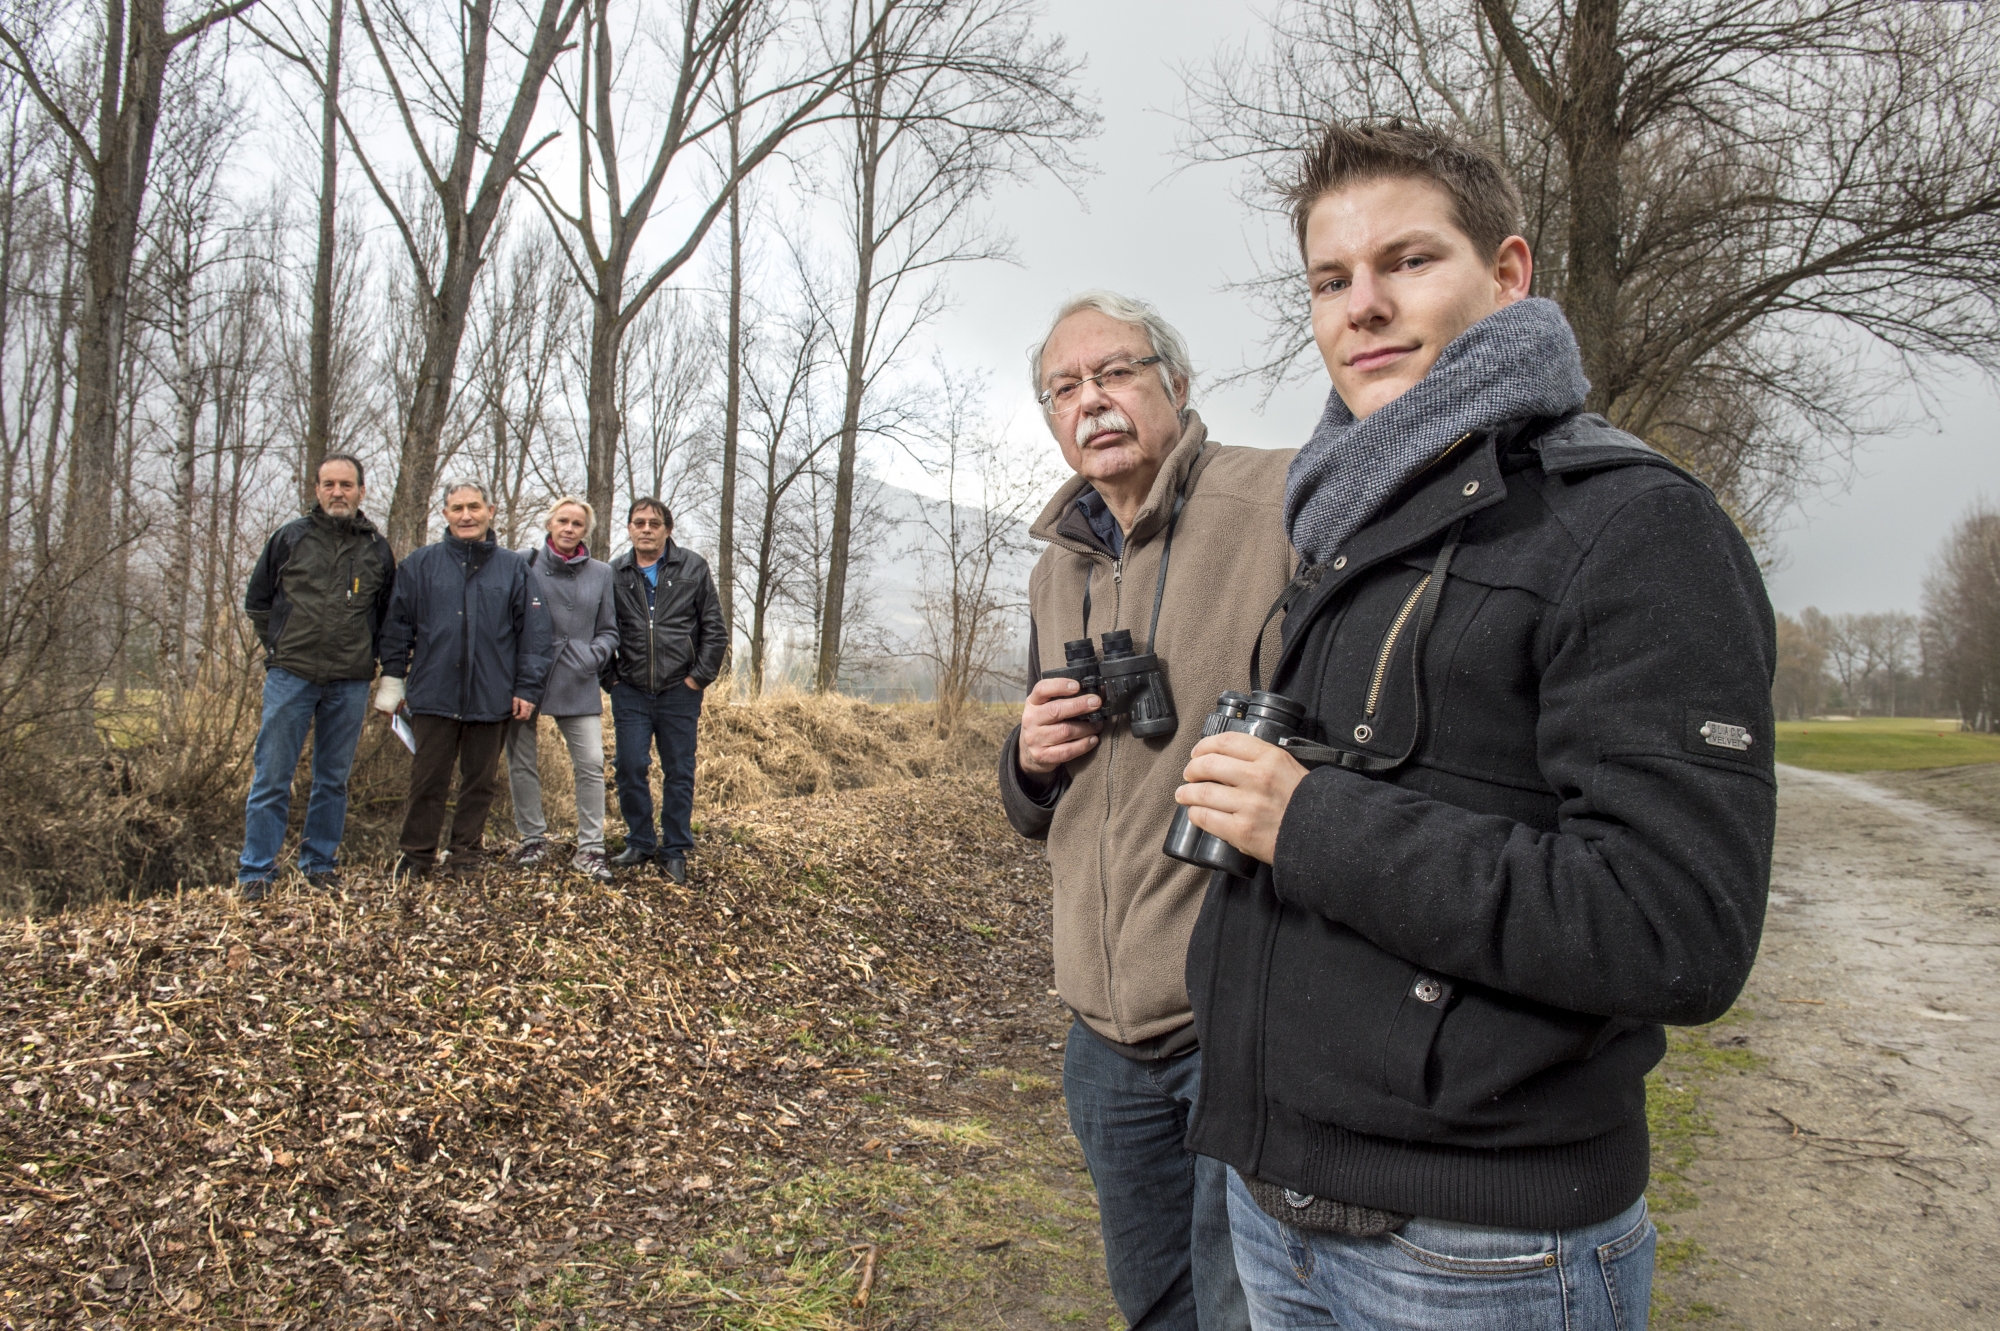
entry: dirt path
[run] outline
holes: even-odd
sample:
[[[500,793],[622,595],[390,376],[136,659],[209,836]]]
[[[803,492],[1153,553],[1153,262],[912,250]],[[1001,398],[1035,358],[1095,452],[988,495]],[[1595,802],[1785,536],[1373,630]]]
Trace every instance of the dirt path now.
[[[2000,835],[1957,813],[1941,811],[1858,778],[1781,767],[1780,815],[1770,911],[1762,953],[1742,1002],[1755,1016],[1715,1042],[1741,1041],[1767,1062],[1759,1074],[1718,1077],[1703,1094],[1716,1133],[1689,1174],[1702,1204],[1673,1218],[1676,1235],[1698,1241],[1706,1257],[1671,1279],[1676,1303],[1745,1327],[1969,1328],[2000,1325],[2000,1152]]]

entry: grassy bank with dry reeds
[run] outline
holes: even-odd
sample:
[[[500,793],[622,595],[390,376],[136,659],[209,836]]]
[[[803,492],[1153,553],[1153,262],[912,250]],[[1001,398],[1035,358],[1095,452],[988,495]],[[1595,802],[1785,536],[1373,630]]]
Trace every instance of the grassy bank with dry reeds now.
[[[148,696],[143,705],[100,712],[96,749],[64,757],[37,750],[31,736],[0,758],[0,914],[44,914],[108,899],[134,899],[234,880],[260,706],[261,672],[240,680],[216,680],[177,696]],[[785,693],[725,704],[718,688],[700,723],[696,812],[765,800],[859,789],[908,778],[989,769],[1018,708],[971,707],[949,734],[938,734],[929,704],[874,704],[847,697]],[[371,712],[351,780],[345,863],[358,868],[378,867],[391,854],[409,767],[408,754]],[[574,791],[561,740],[547,722],[542,742],[545,808],[556,836],[574,825]],[[292,811],[294,835],[303,819],[310,782],[309,755],[295,777]],[[511,808],[503,792],[488,831],[489,841],[511,837]],[[604,715],[608,767],[614,744],[608,704]],[[622,830],[612,798],[609,831],[614,841]]]

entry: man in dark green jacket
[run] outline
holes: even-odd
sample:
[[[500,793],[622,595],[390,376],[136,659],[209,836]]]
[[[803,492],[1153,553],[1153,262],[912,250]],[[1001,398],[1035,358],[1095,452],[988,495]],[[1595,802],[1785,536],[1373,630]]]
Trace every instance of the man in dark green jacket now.
[[[299,851],[299,867],[310,883],[326,888],[337,884],[337,853],[344,829],[348,781],[366,709],[368,685],[375,675],[383,617],[394,584],[395,560],[389,544],[360,509],[365,492],[361,462],[337,453],[323,459],[316,478],[314,511],[281,526],[269,539],[250,580],[245,605],[265,649],[267,672],[239,876],[242,897],[253,902],[269,894],[287,827],[292,780],[309,730],[314,733],[313,780]]]

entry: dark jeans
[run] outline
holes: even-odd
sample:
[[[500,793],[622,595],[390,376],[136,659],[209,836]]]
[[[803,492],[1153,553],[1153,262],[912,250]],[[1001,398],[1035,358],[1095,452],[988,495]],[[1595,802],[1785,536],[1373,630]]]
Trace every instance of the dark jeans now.
[[[695,769],[697,728],[703,692],[678,682],[654,695],[619,681],[611,690],[616,748],[615,777],[621,812],[627,827],[625,846],[669,858],[684,857],[694,847],[690,825]],[[664,774],[658,833],[654,827],[654,806],[649,783],[651,752],[657,745]]]
[[[309,874],[334,870],[344,829],[349,780],[366,711],[369,681],[353,680],[317,685],[275,666],[267,671],[263,688],[262,718],[255,748],[253,784],[247,800],[245,839],[239,866],[239,882],[267,881],[273,877],[286,832],[293,780],[309,730],[315,734],[311,788],[299,850],[299,869]]]
[[[1228,1169],[1220,1162],[1188,1153],[1183,1143],[1200,1082],[1201,1052],[1145,1063],[1117,1054],[1077,1020],[1065,1045],[1064,1088],[1072,1129],[1080,1142],[1097,1191],[1109,1281],[1118,1307],[1133,1331],[1247,1331],[1250,1322],[1231,1244],[1227,1195]]]
[[[435,716],[413,715],[409,719],[416,742],[399,846],[404,855],[416,865],[429,866],[435,859],[446,813],[454,765],[459,769],[459,786],[452,821],[450,849],[462,862],[477,861],[483,850],[483,831],[499,789],[498,764],[507,728],[507,722],[473,723]]]

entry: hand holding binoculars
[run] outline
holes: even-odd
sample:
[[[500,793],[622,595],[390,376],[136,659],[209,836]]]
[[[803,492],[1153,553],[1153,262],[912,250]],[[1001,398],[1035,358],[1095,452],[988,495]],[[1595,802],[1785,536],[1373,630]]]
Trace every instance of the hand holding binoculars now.
[[[1064,643],[1065,666],[1045,672],[1047,677],[1073,679],[1079,684],[1079,695],[1096,694],[1102,701],[1100,708],[1075,720],[1106,725],[1120,717],[1128,717],[1131,734],[1144,739],[1173,734],[1179,724],[1167,681],[1156,653],[1134,651],[1130,630],[1119,629],[1102,634],[1103,652],[1101,661],[1090,639],[1082,638]]]
[[[1216,708],[1203,722],[1202,737],[1232,732],[1247,734],[1275,745],[1295,736],[1306,712],[1302,704],[1280,694],[1262,691],[1245,694],[1232,691],[1221,694]],[[1163,848],[1166,855],[1184,862],[1246,878],[1254,876],[1259,861],[1193,824],[1186,807],[1177,808]]]

